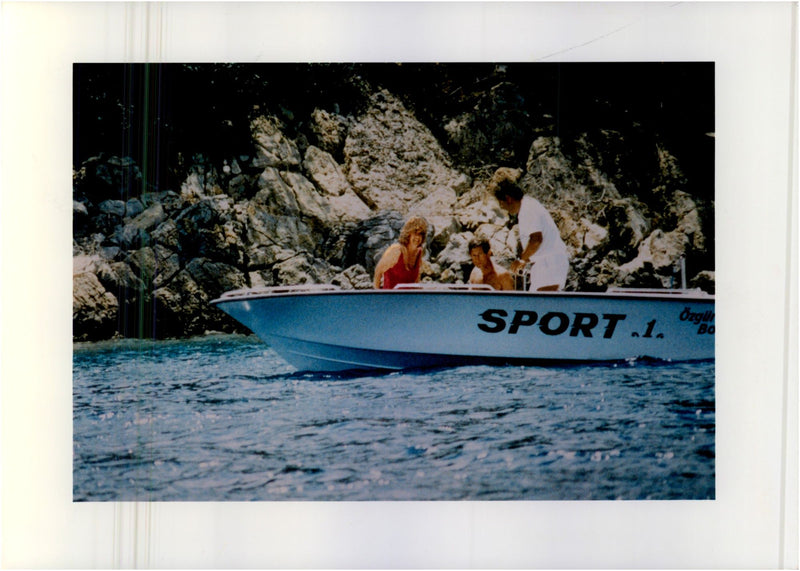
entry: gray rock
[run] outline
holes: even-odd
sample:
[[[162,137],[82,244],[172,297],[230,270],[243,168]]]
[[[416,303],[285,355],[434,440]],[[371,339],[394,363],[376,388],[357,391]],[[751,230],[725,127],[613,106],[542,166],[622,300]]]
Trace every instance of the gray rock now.
[[[341,266],[361,265],[371,276],[380,257],[388,246],[397,240],[405,220],[403,216],[396,212],[389,211],[381,213],[358,223],[348,230],[348,234],[342,238],[343,243],[341,261]]]
[[[462,267],[471,264],[468,248],[469,238],[469,234],[461,233],[452,236],[450,240],[444,249],[436,258],[436,263],[441,267],[445,269],[450,268],[452,272],[460,273]]]
[[[146,289],[150,289],[152,283],[157,270],[157,263],[155,251],[150,247],[146,247],[139,250],[129,252],[125,260],[131,270],[141,281]]]
[[[186,266],[186,270],[200,289],[208,299],[216,298],[226,291],[243,288],[246,284],[246,279],[243,273],[237,268],[227,264],[216,262],[203,258],[195,258]]]
[[[124,217],[126,213],[126,207],[125,203],[121,200],[105,200],[98,205],[98,209],[100,213],[107,214],[111,214],[120,218]]]
[[[99,254],[92,254],[90,255],[81,253],[73,256],[73,276],[86,272],[95,273],[106,263]]]
[[[132,223],[122,226],[118,226],[114,233],[109,237],[109,241],[126,251],[148,246],[151,244],[151,238],[147,231]]]
[[[321,189],[325,195],[334,196],[340,196],[350,189],[350,185],[340,167],[336,162],[331,154],[320,149],[314,146],[309,146],[306,152],[303,167],[308,173],[315,185]]]
[[[397,98],[384,90],[373,96],[370,108],[350,128],[344,147],[346,176],[357,195],[375,210],[393,210],[405,214],[417,203],[439,188],[449,188],[459,193],[469,189],[469,178],[452,167],[451,161],[430,131],[409,112]]]
[[[150,202],[151,203],[157,202],[161,204],[167,217],[171,217],[182,210],[185,206],[184,201],[178,193],[169,190],[155,193],[151,193],[147,195]]]
[[[138,298],[140,292],[146,291],[144,282],[140,278],[137,273],[133,271],[128,263],[123,261],[105,264],[98,268],[97,273],[97,277],[100,281],[105,289],[112,292],[117,296],[118,300],[123,297],[128,298]]]
[[[88,211],[86,207],[83,203],[73,200],[73,217],[77,216],[81,216],[88,217]]]
[[[373,281],[371,276],[362,265],[353,265],[333,277],[331,284],[340,286],[343,289],[371,289],[373,286]]]
[[[274,268],[274,273],[277,282],[283,285],[330,283],[333,279],[342,269],[333,267],[321,260],[315,258],[306,254],[301,254],[284,261],[276,264]]]
[[[277,118],[260,116],[251,122],[251,131],[256,150],[256,155],[251,164],[256,168],[264,168],[268,167],[279,168],[297,168],[301,162],[301,156],[296,144],[285,136],[282,132],[283,125]]]
[[[101,259],[105,261],[118,261],[118,259],[121,255],[122,251],[119,247],[115,246],[102,246],[98,251]]]
[[[341,150],[344,144],[348,128],[348,123],[347,119],[339,115],[320,109],[316,109],[312,112],[310,124],[312,131],[316,137],[316,146],[328,153],[333,154],[338,154]]]
[[[177,253],[162,245],[156,244],[153,249],[156,261],[155,272],[153,282],[154,287],[158,288],[168,284],[173,277],[180,271],[180,259]]]
[[[294,196],[299,215],[313,218],[323,226],[327,226],[331,219],[332,214],[329,202],[319,193],[314,185],[301,174],[288,171],[284,171],[279,174]]]
[[[694,288],[698,288],[708,293],[713,294],[715,293],[715,271],[701,271],[688,281],[688,285]]]
[[[96,276],[90,272],[82,272],[73,276],[73,311],[72,315],[73,329],[73,339],[77,341],[91,341],[111,338],[117,328],[118,303],[116,298],[104,288]]]
[[[154,243],[169,248],[174,251],[177,251],[179,247],[179,233],[178,228],[174,220],[170,219],[161,224],[151,233],[151,237]]]
[[[125,204],[125,216],[130,218],[134,218],[143,212],[145,208],[141,201],[137,198],[129,199]]]
[[[131,222],[132,225],[146,231],[149,231],[155,228],[165,220],[166,216],[164,209],[160,203],[156,203],[154,204],[138,214]]]
[[[645,286],[643,282],[658,279],[661,287],[673,287],[675,268],[678,261],[685,253],[687,241],[685,234],[675,231],[667,233],[658,228],[640,244],[638,255],[631,261],[619,266],[618,270],[621,280],[627,285],[634,285]]]
[[[272,272],[273,271],[260,270],[247,273],[250,286],[255,288],[260,287],[267,287],[276,285]]]
[[[227,194],[237,201],[244,200],[250,198],[255,194],[256,190],[252,182],[251,178],[243,174],[238,174],[230,179],[227,184]]]

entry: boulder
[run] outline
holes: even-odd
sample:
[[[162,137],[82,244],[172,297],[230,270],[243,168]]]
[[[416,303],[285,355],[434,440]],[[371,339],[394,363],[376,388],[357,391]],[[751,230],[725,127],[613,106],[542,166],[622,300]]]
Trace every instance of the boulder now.
[[[212,311],[220,311],[208,305],[210,298],[194,280],[189,271],[184,269],[178,273],[168,287],[157,288],[153,293],[153,302],[155,307],[156,323],[155,329],[158,337],[163,338],[188,336],[200,334],[206,330],[207,317]]]
[[[583,217],[580,221],[580,227],[579,231],[581,236],[581,245],[584,250],[595,250],[602,246],[608,238],[609,233],[607,229]]]
[[[180,244],[180,238],[178,228],[176,222],[170,218],[158,226],[150,235],[154,243],[170,249],[174,251],[178,251]]]
[[[317,108],[312,112],[310,122],[311,130],[316,138],[316,146],[325,152],[335,155],[340,154],[345,140],[348,128],[348,121],[345,117]]]
[[[110,242],[118,246],[124,250],[130,250],[137,249],[151,245],[151,237],[148,231],[155,228],[165,220],[165,213],[160,203],[156,203],[151,206],[142,212],[129,222],[123,225],[117,226],[110,238]]]
[[[275,265],[273,270],[277,283],[285,285],[331,283],[333,279],[342,269],[331,266],[325,262],[307,254],[303,253]]]
[[[713,294],[715,293],[715,271],[701,271],[688,281],[689,287],[698,288],[708,293]]]
[[[87,159],[73,176],[73,188],[77,196],[86,197],[90,202],[97,203],[109,199],[120,200],[140,196],[142,189],[142,176],[141,171],[132,158],[128,157],[109,156],[101,153],[100,155]]]
[[[100,254],[92,254],[78,253],[77,255],[73,255],[73,276],[86,272],[90,272],[94,274],[106,263]]]
[[[126,251],[151,245],[151,238],[148,232],[134,224],[131,223],[118,226],[108,240],[115,245]]]
[[[418,121],[397,98],[386,91],[380,91],[372,97],[370,108],[354,122],[349,131],[344,148],[346,176],[357,195],[375,210],[393,210],[405,215],[417,203],[439,188],[450,188],[458,194],[469,190],[470,184],[467,176],[453,168],[451,161],[428,128]]]
[[[363,266],[356,264],[344,270],[335,276],[331,281],[332,285],[337,285],[343,289],[369,289],[373,288],[373,282],[372,277]]]
[[[350,189],[350,185],[340,167],[336,162],[331,154],[312,145],[307,148],[303,163],[303,167],[309,175],[316,186],[327,196],[340,196]]]
[[[220,195],[203,199],[183,210],[174,221],[177,231],[179,250],[183,261],[198,257],[205,257],[233,264],[244,264],[244,246],[241,238],[245,231],[243,222],[239,221],[231,197]],[[171,227],[166,226],[159,235],[169,241],[173,239]]]
[[[73,200],[72,222],[73,226],[73,237],[83,237],[90,233],[92,229],[91,219],[90,219],[88,210],[85,204],[79,201]]]
[[[154,229],[166,219],[166,215],[163,206],[157,202],[140,212],[133,218],[131,224],[143,230],[149,231]],[[135,205],[130,211],[137,211]]]
[[[122,219],[126,214],[126,203],[121,200],[105,200],[98,205],[98,211],[103,214],[110,214]]]
[[[180,271],[180,259],[178,254],[174,251],[157,243],[153,248],[156,262],[155,267],[155,272],[153,280],[153,285],[156,289],[169,283],[172,278]]]
[[[322,240],[322,236],[315,232],[310,218],[301,216],[297,199],[292,189],[283,179],[277,169],[267,167],[259,178],[259,192],[237,213],[238,219],[244,223],[244,242],[245,254],[249,262],[249,270],[252,271],[268,267],[279,261],[287,260],[299,252],[313,252]]]
[[[152,283],[157,271],[157,263],[155,251],[152,247],[146,247],[139,250],[129,252],[125,260],[130,269],[141,281],[144,287],[150,289]]]
[[[186,207],[185,202],[178,193],[170,190],[166,191],[156,192],[147,194],[147,204],[157,203],[161,204],[165,214],[170,219]]]
[[[104,264],[97,269],[97,276],[104,288],[114,294],[118,301],[128,303],[135,303],[139,298],[141,294],[147,295],[149,292],[144,282],[130,266],[127,262],[122,261]]]
[[[233,266],[203,258],[195,258],[186,266],[185,270],[200,289],[207,300],[216,298],[226,291],[243,288],[246,284],[246,278],[240,270]]]
[[[353,191],[340,166],[334,159],[332,155],[314,146],[310,146],[306,151],[303,166],[316,187],[321,191],[322,196],[326,198],[332,222],[337,222],[363,219],[371,215],[371,210],[357,194]]]
[[[507,220],[506,216],[502,212],[494,198],[484,197],[457,210],[457,217],[460,224],[465,230],[475,232],[481,225],[490,224],[496,226],[502,226],[506,224]]]
[[[471,237],[468,233],[460,233],[452,236],[449,242],[439,255],[435,258],[435,262],[443,269],[448,269],[459,277],[462,273],[464,267],[471,265],[471,260],[468,249],[468,244]]]
[[[258,116],[251,123],[251,131],[256,153],[251,166],[261,169],[269,167],[287,169],[296,169],[301,163],[301,156],[296,144],[285,136],[282,131],[284,124],[275,117]]]
[[[362,265],[369,275],[373,275],[375,267],[386,248],[397,240],[405,220],[403,216],[396,212],[384,212],[356,224],[344,238],[344,245],[341,260],[341,266]]]
[[[313,218],[322,227],[328,226],[332,221],[332,214],[330,204],[320,193],[314,185],[306,178],[302,174],[289,171],[284,171],[280,173],[280,177],[293,195],[298,209],[297,216]]]
[[[142,201],[137,198],[132,198],[125,203],[124,216],[130,218],[135,218],[145,210],[145,206],[143,205]]]
[[[652,282],[658,278],[661,287],[673,287],[676,264],[685,253],[687,241],[686,236],[680,232],[675,231],[667,233],[658,228],[640,244],[638,257],[618,267],[620,275],[625,284],[643,287],[647,285],[641,281]]]
[[[90,341],[108,339],[114,334],[117,328],[118,303],[116,298],[103,287],[96,275],[90,272],[81,272],[73,276],[73,339],[77,341]]]
[[[256,188],[251,177],[243,174],[238,174],[232,177],[231,177],[227,184],[227,194],[235,200],[238,201],[249,199],[257,192]]]

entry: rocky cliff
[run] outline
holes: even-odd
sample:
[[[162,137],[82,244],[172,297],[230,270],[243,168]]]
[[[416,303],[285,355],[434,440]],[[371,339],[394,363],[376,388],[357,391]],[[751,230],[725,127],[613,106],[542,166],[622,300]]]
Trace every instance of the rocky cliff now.
[[[672,153],[667,138],[655,136],[633,119],[570,129],[526,95],[532,89],[510,79],[504,66],[494,66],[478,84],[453,80],[466,72],[435,75],[436,68],[425,68],[440,84],[420,78],[415,91],[399,87],[396,76],[367,78],[354,67],[346,68],[351,86],[357,83],[357,97],[345,108],[322,92],[309,88],[294,111],[281,105],[249,105],[224,147],[191,156],[175,151],[170,157],[174,188],[163,189],[164,180],[153,183],[151,154],[134,158],[109,151],[76,160],[73,178],[73,339],[94,340],[115,336],[182,337],[212,330],[237,331],[239,326],[207,302],[228,290],[248,286],[331,282],[345,288],[369,288],[376,259],[397,236],[405,218],[416,213],[432,223],[422,280],[453,283],[465,281],[471,267],[466,245],[476,233],[489,237],[498,262],[508,264],[517,254],[517,231],[485,189],[496,166],[524,168],[523,187],[550,210],[570,251],[572,265],[566,289],[598,292],[610,286],[675,287],[678,260],[687,259],[688,284],[713,291],[713,188]]]

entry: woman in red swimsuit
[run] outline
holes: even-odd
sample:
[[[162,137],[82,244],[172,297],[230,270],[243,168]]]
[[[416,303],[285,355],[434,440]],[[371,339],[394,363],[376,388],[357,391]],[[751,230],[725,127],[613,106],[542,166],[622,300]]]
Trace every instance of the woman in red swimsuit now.
[[[405,223],[397,243],[393,244],[385,251],[377,265],[374,276],[374,288],[392,289],[395,285],[402,283],[419,283],[423,247],[427,233],[427,223],[422,217],[413,217]]]

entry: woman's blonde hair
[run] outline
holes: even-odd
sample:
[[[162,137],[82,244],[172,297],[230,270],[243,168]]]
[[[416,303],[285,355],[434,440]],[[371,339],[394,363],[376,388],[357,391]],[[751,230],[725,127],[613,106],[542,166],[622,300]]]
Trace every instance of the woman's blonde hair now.
[[[404,225],[402,229],[398,240],[403,246],[407,246],[410,240],[411,234],[419,232],[423,235],[423,244],[424,244],[428,229],[428,225],[425,219],[421,217],[411,217]]]

